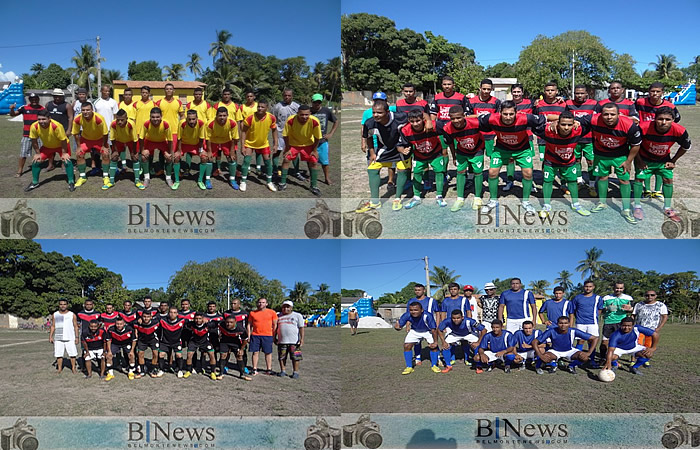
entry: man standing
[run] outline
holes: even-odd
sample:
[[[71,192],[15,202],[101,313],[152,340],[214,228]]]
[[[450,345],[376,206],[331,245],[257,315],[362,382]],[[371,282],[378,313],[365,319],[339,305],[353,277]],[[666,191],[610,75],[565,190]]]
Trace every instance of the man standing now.
[[[133,163],[135,185],[139,190],[146,189],[140,181],[140,156],[137,149],[138,139],[138,135],[136,131],[136,126],[132,121],[128,119],[128,113],[123,109],[119,109],[116,115],[116,119],[110,124],[110,142],[112,151],[110,156],[109,169],[109,183],[103,185],[102,189],[105,190],[110,188],[114,185],[117,167],[117,162],[120,156],[123,161],[122,168],[126,167],[125,160],[127,151]]]
[[[107,374],[104,381],[111,381],[114,377],[112,366],[114,357],[120,355],[129,363],[128,376],[129,380],[135,380],[135,349],[137,338],[136,332],[131,328],[126,326],[122,318],[118,316],[114,327],[106,330],[106,335],[105,346],[107,351],[106,356],[106,362]]]
[[[132,308],[132,300],[125,300],[123,303],[123,310],[119,312],[120,317],[124,319],[125,323],[133,328],[137,322],[138,316],[136,312]]]
[[[174,359],[177,364],[177,378],[183,378],[184,361],[182,357],[182,349],[183,349],[181,337],[185,326],[185,319],[179,316],[177,307],[173,306],[169,309],[168,318],[160,320],[161,339],[159,345],[159,351],[158,358],[159,370],[156,376],[162,377],[164,372],[169,369],[170,356],[171,352],[174,353]]]
[[[158,376],[158,353],[160,345],[157,332],[160,327],[160,320],[151,320],[154,318],[149,314],[144,314],[141,319],[140,323],[134,322],[135,328],[137,332],[137,337],[136,348],[138,359],[138,367],[134,378],[140,378],[148,373],[145,361],[145,353],[146,349],[150,348],[152,353],[151,358],[151,370],[150,375],[152,378]]]
[[[602,113],[603,107],[608,103],[613,103],[618,106],[619,114],[632,118],[637,124],[639,121],[639,115],[635,107],[635,103],[630,100],[625,98],[625,90],[620,81],[614,81],[610,83],[608,90],[609,97],[606,99],[600,100],[595,111],[597,113]]]
[[[184,378],[188,378],[191,374],[195,372],[192,366],[193,358],[196,358],[197,351],[204,352],[207,354],[209,361],[209,375],[212,380],[216,380],[216,370],[215,349],[209,339],[210,327],[204,320],[203,314],[199,312],[194,312],[194,320],[189,322],[188,326],[190,334],[189,342],[186,346],[187,350],[186,370],[184,374]],[[202,367],[202,373],[205,374],[207,373],[206,367]]]
[[[234,190],[239,190],[239,186],[235,180],[237,160],[237,145],[239,138],[238,126],[236,120],[229,115],[229,111],[226,107],[222,106],[217,109],[215,119],[209,122],[205,130],[207,158],[211,161],[216,160],[218,165],[220,153],[226,157],[228,163],[229,179],[229,183]]]
[[[574,316],[573,303],[564,298],[564,288],[560,286],[556,286],[553,291],[554,297],[544,301],[539,311],[539,317],[541,322],[548,328],[552,328],[557,327],[557,318],[564,316],[569,318],[570,324],[573,320]]]
[[[287,357],[289,355],[293,368],[293,373],[289,376],[294,379],[299,378],[299,365],[302,358],[301,351],[304,344],[305,325],[303,316],[299,313],[293,311],[293,302],[288,300],[282,303],[281,312],[278,317],[277,326],[277,331],[275,335],[275,342],[278,347],[278,356],[280,367],[280,373],[277,375],[281,377],[287,376],[285,369]]]
[[[30,137],[29,138],[30,127],[38,118],[37,113],[46,109],[39,104],[39,96],[32,92],[28,97],[29,105],[25,105],[16,110],[16,103],[10,104],[9,114],[12,118],[21,114],[23,115],[23,136],[21,140],[21,146],[18,170],[15,177],[20,177],[23,173],[24,166],[27,158],[32,156],[32,145]]]
[[[280,170],[279,158],[285,149],[285,143],[283,137],[283,132],[288,118],[293,115],[297,114],[300,105],[296,102],[293,101],[293,89],[285,89],[283,92],[283,97],[281,101],[274,105],[272,112],[276,119],[278,138],[278,146],[273,155],[273,170]],[[299,162],[295,160],[296,178],[303,182],[307,179],[298,171]]]
[[[552,81],[547,83],[544,88],[544,97],[536,102],[533,109],[533,114],[545,116],[548,121],[552,121],[557,120],[560,114],[566,110],[566,103],[558,95],[558,86],[556,82]],[[544,160],[544,142],[539,142],[538,139],[539,153],[540,160]]]
[[[247,328],[247,332],[250,337],[250,350],[252,354],[253,375],[259,374],[257,369],[259,354],[261,348],[265,355],[266,373],[271,375],[272,353],[273,336],[277,335],[277,328],[278,318],[275,311],[267,308],[267,300],[261,297],[257,302],[257,309],[250,312]]]
[[[105,303],[105,312],[101,313],[99,320],[102,324],[103,328],[107,331],[115,325],[117,320],[120,316],[118,312],[115,309],[113,303]]]
[[[668,310],[665,304],[657,300],[657,292],[653,290],[648,290],[645,294],[644,302],[640,302],[635,305],[632,314],[635,319],[636,325],[654,330],[656,333],[660,333],[668,318]],[[651,338],[646,336],[643,345],[650,348],[653,344]],[[643,364],[649,366],[648,361]]]
[[[62,89],[57,88],[52,91],[53,97],[53,101],[48,102],[46,106],[50,119],[55,120],[63,126],[65,133],[70,133],[70,125],[72,122],[74,117],[72,108],[65,101],[65,95]],[[54,161],[53,158],[49,160],[49,165],[47,169],[47,172],[54,170]],[[67,134],[69,149],[70,151],[70,136]]]
[[[507,315],[506,331],[513,333],[522,328],[522,323],[530,319],[536,327],[536,319],[537,315],[535,298],[532,292],[522,289],[522,281],[518,278],[512,278],[510,282],[511,289],[501,293],[499,300],[498,316],[498,320],[503,321],[504,315],[504,309]]]
[[[241,300],[238,298],[234,298],[231,302],[231,309],[224,311],[223,318],[226,319],[230,316],[234,317],[236,321],[237,327],[244,331],[248,330],[249,314],[241,308]],[[249,373],[247,366],[248,361],[246,347],[244,344],[241,348],[243,366],[243,370],[245,374]],[[247,344],[250,339],[250,335],[246,335],[245,343]]]
[[[150,118],[150,114],[152,109],[156,106],[154,102],[150,97],[150,86],[144,86],[140,88],[141,99],[135,102],[136,115],[135,122],[136,127],[136,131],[140,134],[142,128],[145,122],[147,122]]]
[[[319,161],[318,147],[322,138],[322,133],[319,120],[315,117],[311,115],[311,108],[307,105],[300,105],[297,114],[289,117],[286,122],[282,133],[285,145],[284,155],[282,167],[282,175],[278,190],[285,190],[289,164],[299,156],[302,160],[307,162],[311,176],[311,186],[310,190],[313,195],[320,196],[322,192],[317,188],[318,172],[317,165]]]
[[[359,318],[359,315],[356,308],[354,307],[350,307],[348,311],[348,319],[349,325],[351,329],[351,335],[355,335],[357,334],[357,330]]]
[[[178,136],[177,137],[179,123],[184,117],[184,108],[182,102],[174,96],[175,89],[173,83],[166,83],[165,88],[164,86],[165,97],[156,102],[156,106],[161,108],[163,120],[172,126],[173,144],[174,149],[177,144]]]
[[[67,300],[59,300],[58,305],[58,310],[53,315],[53,321],[50,329],[49,342],[54,344],[54,354],[57,359],[57,373],[61,373],[63,369],[63,356],[66,351],[71,361],[71,369],[74,374],[77,373],[76,366],[77,346],[80,334],[78,328],[76,317],[72,312],[68,310],[68,304]]]
[[[517,83],[511,86],[511,93],[513,102],[515,103],[517,112],[523,114],[534,114],[533,110],[534,106],[533,101],[525,96],[523,84]],[[503,190],[507,192],[512,189],[515,178],[515,165],[514,160],[510,159],[507,166],[507,180]],[[534,142],[532,131],[528,130],[529,143],[530,147],[530,154],[533,159],[535,155]]]
[[[601,311],[604,307],[602,298],[594,293],[595,286],[592,280],[585,280],[583,287],[583,294],[579,294],[574,297],[572,301],[576,322],[576,329],[580,330],[598,340],[599,333],[598,317]],[[597,368],[595,346],[589,352],[592,368]],[[582,341],[579,339],[578,348],[582,349]],[[584,341],[589,338],[583,338]]]
[[[466,316],[473,318],[475,321],[480,322],[481,312],[478,300],[473,294],[474,292],[474,287],[471,285],[464,285],[462,289],[465,298],[466,298],[469,305],[469,310]]]
[[[62,125],[54,120],[49,119],[49,113],[45,109],[37,112],[37,121],[31,125],[29,135],[31,142],[31,149],[37,153],[32,160],[32,182],[25,189],[25,193],[39,187],[39,175],[41,171],[41,164],[46,160],[52,161],[55,154],[59,153],[64,162],[70,192],[75,190],[73,166],[68,145],[68,140],[64,132]],[[41,148],[39,144],[41,141]]]
[[[213,105],[212,117],[209,122],[217,117],[220,107],[225,107],[228,113],[228,119],[235,121],[237,125],[239,124],[242,119],[242,113],[239,105],[232,100],[233,91],[229,88],[225,88],[222,92],[222,100]],[[212,173],[215,178],[220,175],[220,158],[217,158],[216,162],[217,166],[216,170]]]
[[[137,112],[136,103],[133,99],[133,93],[132,89],[127,87],[123,92],[123,100],[118,103],[118,108],[123,109],[127,112],[128,120],[135,124],[136,120]]]
[[[579,141],[575,149],[577,176],[577,181],[580,187],[585,186],[583,177],[581,160],[585,159],[587,163],[589,183],[589,196],[595,196],[595,178],[592,174],[593,160],[593,152],[592,135],[589,130]],[[574,98],[566,101],[566,107],[568,111],[571,111],[575,118],[587,115],[593,115],[597,106],[597,102],[588,96],[588,88],[584,85],[580,84],[575,86],[574,91]]]
[[[95,310],[93,300],[88,299],[84,301],[83,309],[77,313],[77,320],[79,327],[79,332],[77,337],[82,335],[89,327],[89,323],[93,320],[99,321],[100,313]],[[78,366],[82,371],[84,360],[83,358],[87,350],[84,346],[82,349],[81,355],[78,359]]]
[[[477,96],[468,99],[469,108],[464,111],[472,111],[479,119],[483,116],[500,112],[502,105],[500,100],[491,95],[493,88],[493,82],[489,79],[483,79],[480,83],[479,92]],[[492,130],[486,130],[483,134],[485,143],[486,155],[491,157],[494,147],[494,142],[496,135]]]
[[[173,152],[173,127],[178,125],[172,125],[163,119],[162,112],[159,107],[153,107],[150,112],[150,119],[143,123],[139,136],[139,145],[142,161],[144,178],[143,183],[144,189],[150,185],[150,163],[153,159],[156,150],[159,151],[161,159],[165,159],[167,154],[172,156]],[[170,180],[169,186],[172,186],[172,181]]]
[[[215,118],[215,109],[208,102],[203,99],[203,89],[200,87],[195,88],[193,93],[194,97],[194,101],[188,102],[185,107],[186,113],[186,119],[189,114],[189,111],[194,110],[197,114],[197,119],[203,122],[205,126],[212,120]],[[194,153],[184,153],[186,165],[184,170],[185,176],[188,176],[191,169],[191,159]],[[204,167],[209,163],[202,164],[200,159],[200,182],[202,182],[202,174],[205,172]],[[179,139],[182,139],[183,135],[179,134]],[[182,133],[182,124],[180,129]]]
[[[207,170],[209,161],[204,150],[204,142],[206,125],[206,121],[199,117],[199,113],[193,109],[187,110],[186,119],[179,126],[179,138],[175,155],[177,161],[181,161],[182,156],[186,154],[186,164],[185,175],[189,174],[192,156],[199,156],[200,160],[200,165],[198,186],[203,190],[207,189],[204,180]],[[179,173],[180,163],[176,161],[174,168],[176,180],[171,189],[176,190],[175,184],[179,185]]]
[[[101,98],[97,99],[93,104],[95,112],[102,116],[108,124],[111,124],[119,108],[117,101],[111,98],[111,87],[106,84],[101,86]]]
[[[243,143],[242,152],[244,156],[244,161],[241,170],[241,181],[240,190],[246,191],[246,181],[250,166],[253,153],[262,158],[266,167],[267,186],[270,191],[276,192],[278,188],[272,183],[273,167],[271,156],[271,146],[268,137],[271,131],[272,137],[272,148],[276,149],[278,145],[278,136],[276,132],[276,117],[267,111],[268,103],[264,99],[256,103],[257,109],[255,113],[250,115],[243,119],[241,126],[241,139]]]
[[[245,375],[244,350],[245,347],[248,343],[249,336],[243,326],[243,321],[238,321],[236,317],[229,315],[224,320],[219,322],[218,328],[219,336],[219,351],[220,353],[219,366],[216,376],[216,380],[222,380],[225,372],[227,371],[227,365],[232,352],[234,354],[239,374],[239,378],[245,381],[252,381],[251,377]]]
[[[108,161],[109,149],[108,145],[109,133],[109,123],[99,114],[94,112],[92,103],[85,101],[81,106],[81,114],[74,118],[71,134],[74,136],[77,153],[76,158],[80,177],[75,184],[77,188],[87,182],[86,173],[86,154],[90,154],[94,165],[96,159],[96,155],[102,155],[103,166],[108,168]],[[103,172],[103,178],[107,178],[106,184],[109,182],[108,173]]]
[[[422,312],[429,315],[433,318],[433,322],[437,325],[436,317],[439,318],[440,304],[433,298],[425,295],[426,290],[424,285],[417,282],[414,286],[414,291],[415,297],[408,300],[407,303],[406,312],[409,313],[411,304],[417,301],[421,306]],[[421,341],[417,340],[414,346],[414,354],[416,365],[421,365]],[[410,332],[412,322],[409,322],[405,331]]]
[[[329,141],[334,135],[339,123],[336,117],[329,107],[322,106],[323,95],[317,93],[312,96],[311,112],[319,121],[321,129],[322,137],[318,146],[319,162],[321,164],[325,179],[325,183],[328,185],[332,184],[329,175]],[[328,132],[329,122],[334,124]]]
[[[488,332],[492,331],[491,326],[492,321],[498,318],[499,303],[500,299],[498,295],[496,295],[496,286],[491,282],[489,282],[484,284],[484,290],[486,294],[481,296],[478,301],[479,307],[481,308],[482,314],[481,324],[485,327]]]
[[[620,328],[620,323],[627,315],[633,311],[632,304],[633,298],[624,293],[625,286],[623,282],[615,282],[613,295],[607,295],[603,297],[603,308],[602,315],[604,323],[602,331],[603,337],[600,347],[600,355],[607,355],[607,345],[612,333]]]
[[[436,322],[439,324],[451,315],[454,310],[458,310],[462,312],[463,317],[472,318],[472,313],[469,298],[459,295],[459,284],[453,282],[448,285],[448,289],[449,295],[443,298]]]

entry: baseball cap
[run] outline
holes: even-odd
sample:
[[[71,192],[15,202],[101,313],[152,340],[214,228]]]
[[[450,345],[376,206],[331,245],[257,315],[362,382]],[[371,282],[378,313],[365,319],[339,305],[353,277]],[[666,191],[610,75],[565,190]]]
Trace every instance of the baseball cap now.
[[[312,101],[323,101],[323,95],[319,93],[317,93],[312,96]]]
[[[282,303],[282,306],[289,305],[287,306],[293,307],[293,302],[288,300]]]
[[[484,289],[487,290],[492,289],[496,289],[496,287],[493,283],[489,282],[484,285]]]
[[[37,98],[39,97],[38,94],[34,93],[30,93],[28,96],[28,98]]]
[[[373,100],[381,99],[382,100],[387,100],[387,96],[384,92],[380,91],[373,93]]]
[[[463,288],[463,290],[469,290],[474,291],[474,289],[472,285],[465,285]]]
[[[55,96],[65,96],[65,94],[62,89],[58,88],[56,88],[52,91],[52,95]]]
[[[87,89],[85,88],[80,88],[76,91],[79,93],[87,93]]]

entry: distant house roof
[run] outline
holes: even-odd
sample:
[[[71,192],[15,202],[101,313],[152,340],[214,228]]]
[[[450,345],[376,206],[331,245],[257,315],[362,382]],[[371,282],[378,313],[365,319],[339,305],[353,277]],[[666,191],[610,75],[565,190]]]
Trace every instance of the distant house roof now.
[[[156,88],[161,89],[165,87],[165,85],[169,83],[173,85],[175,89],[193,89],[197,87],[204,87],[208,84],[196,81],[150,81],[118,80],[114,80],[112,84],[115,85],[125,85],[130,88],[140,88],[145,85],[149,86],[151,88]]]
[[[491,80],[494,84],[503,85],[503,84],[510,85],[515,84],[518,82],[517,78],[490,78]]]

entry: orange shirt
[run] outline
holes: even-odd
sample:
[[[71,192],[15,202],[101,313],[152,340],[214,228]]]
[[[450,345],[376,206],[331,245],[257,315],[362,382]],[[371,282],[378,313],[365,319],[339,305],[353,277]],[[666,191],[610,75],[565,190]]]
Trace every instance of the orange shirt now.
[[[252,335],[261,336],[273,336],[273,323],[277,321],[277,314],[273,309],[266,308],[265,310],[259,311],[251,311],[249,314],[249,322],[251,326],[251,331]]]

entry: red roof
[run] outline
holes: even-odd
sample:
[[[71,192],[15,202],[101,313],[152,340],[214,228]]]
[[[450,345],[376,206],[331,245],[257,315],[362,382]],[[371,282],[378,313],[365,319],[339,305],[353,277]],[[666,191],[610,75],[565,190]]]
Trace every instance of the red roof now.
[[[117,80],[113,81],[113,86],[121,85],[125,85],[130,88],[140,88],[145,85],[146,85],[153,89],[158,88],[163,89],[168,82],[173,85],[175,89],[193,89],[197,87],[206,87],[206,83],[195,81],[152,81]]]

